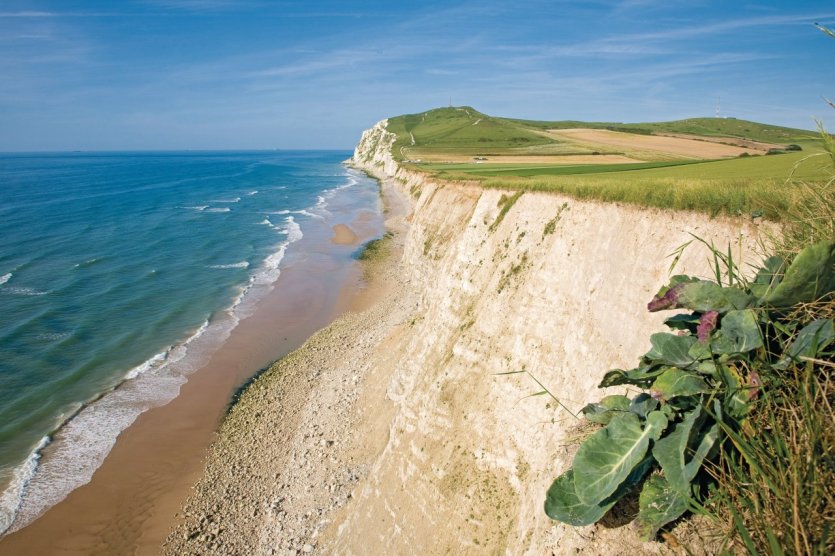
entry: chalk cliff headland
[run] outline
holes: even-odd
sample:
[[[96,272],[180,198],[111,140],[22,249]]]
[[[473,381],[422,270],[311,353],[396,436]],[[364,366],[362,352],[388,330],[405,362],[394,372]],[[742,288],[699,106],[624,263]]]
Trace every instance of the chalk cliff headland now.
[[[663,315],[647,313],[645,305],[668,277],[671,253],[694,235],[752,257],[758,229],[749,221],[580,200],[553,194],[527,192],[522,194],[438,180],[400,166],[390,151],[395,139],[383,120],[363,134],[351,162],[380,179],[392,233],[382,256],[368,264],[370,300],[362,310],[346,314],[253,382],[230,412],[209,455],[206,471],[164,548],[170,554],[242,553],[401,554],[489,553],[536,554],[657,554],[660,545],[640,542],[630,528],[615,522],[575,529],[552,521],[542,512],[545,490],[570,464],[582,423],[542,392],[537,380],[574,413],[600,394],[596,387],[606,369],[631,367],[648,348],[649,335],[662,328]],[[688,248],[678,262],[677,272],[708,275],[706,252]]]

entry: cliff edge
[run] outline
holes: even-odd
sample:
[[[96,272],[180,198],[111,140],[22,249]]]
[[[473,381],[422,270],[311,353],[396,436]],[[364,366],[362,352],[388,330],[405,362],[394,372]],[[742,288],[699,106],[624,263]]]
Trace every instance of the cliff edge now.
[[[542,391],[535,378],[575,414],[590,400],[601,397],[596,385],[610,368],[631,368],[648,348],[650,334],[662,330],[663,314],[648,314],[646,304],[667,279],[671,253],[694,235],[740,252],[742,260],[753,260],[757,226],[745,221],[579,200],[531,191],[522,194],[437,181],[399,167],[389,151],[395,139],[383,121],[364,133],[352,159],[355,164],[409,192],[415,200],[403,256],[404,279],[417,293],[418,302],[406,333],[400,341],[386,396],[395,407],[387,444],[337,529],[334,540],[339,552],[422,553],[467,552],[629,554],[658,552],[660,544],[639,542],[628,526],[628,509],[601,525],[575,529],[549,520],[543,512],[544,491],[568,467],[582,433],[582,424]],[[707,253],[694,247],[685,251],[675,272],[704,276],[709,274]]]

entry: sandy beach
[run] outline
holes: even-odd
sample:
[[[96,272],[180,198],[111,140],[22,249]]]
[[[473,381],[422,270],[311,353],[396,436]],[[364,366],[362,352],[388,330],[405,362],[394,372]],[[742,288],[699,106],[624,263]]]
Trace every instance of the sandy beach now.
[[[267,554],[266,546],[275,547],[275,553],[329,552],[331,539],[325,533],[386,444],[393,405],[385,396],[390,366],[370,365],[370,360],[386,350],[393,340],[392,331],[402,330],[413,307],[407,287],[398,279],[407,201],[392,185],[386,185],[387,228],[394,233],[380,258],[364,263],[370,281],[366,296],[355,300],[354,309],[311,337],[301,348],[274,364],[251,385],[230,412],[209,452],[205,472],[164,546],[163,554]]]
[[[329,247],[332,228],[323,223],[320,230],[310,230],[299,244],[298,255],[290,255],[272,292],[258,302],[253,313],[241,321],[204,367],[192,375],[172,403],[146,411],[120,435],[115,446],[89,483],[77,489],[31,524],[0,539],[0,554],[158,554],[163,540],[169,533],[173,519],[202,473],[205,455],[235,391],[258,371],[299,346],[312,334],[349,309],[367,303],[368,289],[359,263],[338,264],[328,254],[330,248],[342,252],[341,257],[353,252],[358,244],[382,233],[380,216],[363,209],[352,217],[351,229],[346,225],[350,241]]]
[[[358,242],[358,237],[352,228],[345,224],[337,224],[332,227],[334,235],[331,241],[335,244],[340,245],[354,245]]]

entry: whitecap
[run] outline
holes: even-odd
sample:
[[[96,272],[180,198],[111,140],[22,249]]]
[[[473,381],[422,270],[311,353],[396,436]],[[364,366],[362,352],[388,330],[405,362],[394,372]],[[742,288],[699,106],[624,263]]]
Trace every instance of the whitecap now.
[[[287,247],[291,244],[302,239],[303,233],[298,223],[294,220],[293,216],[286,216],[285,223],[281,232],[287,235],[287,239],[277,246],[277,250],[265,259],[261,271],[252,277],[252,283],[262,285],[271,284],[276,280],[280,274],[279,266],[286,252]]]
[[[171,364],[177,362],[185,356],[188,345],[197,338],[203,335],[209,325],[208,319],[190,336],[186,340],[159,353],[127,372],[124,378],[126,380],[131,380],[145,373],[149,370],[159,368],[166,364]]]
[[[10,272],[2,276],[0,276],[0,285],[4,284],[10,280],[13,275],[14,274]]]
[[[50,292],[46,291],[42,291],[31,288],[25,287],[7,287],[0,289],[0,291],[13,295],[22,296],[41,296],[46,295]]]
[[[241,197],[234,197],[236,198],[211,200],[208,202],[213,203],[238,203],[241,199]]]
[[[203,211],[205,210],[210,206],[206,205],[201,205],[197,206],[185,206],[180,208],[198,211]]]
[[[279,226],[276,226],[273,222],[268,219],[270,218],[266,218],[263,220],[258,224],[270,226],[269,227],[274,230],[275,230],[280,233],[286,233],[285,229]]]
[[[225,264],[210,265],[209,268],[218,269],[246,268],[250,267],[249,266],[249,262],[245,261],[235,263]]]
[[[286,225],[285,229],[286,229],[288,236],[287,243],[293,243],[303,238],[303,234],[301,228],[298,223],[297,224],[292,216],[288,216],[285,221]]]
[[[254,190],[246,193],[247,196],[252,196],[258,194],[259,192],[258,190]]]
[[[75,264],[73,268],[80,268],[89,266],[99,261],[101,259],[97,258],[92,258],[83,262]]]
[[[321,215],[315,214],[303,209],[303,210],[296,211],[293,213],[297,214],[310,217],[313,218],[322,219],[323,221],[324,217]]]
[[[14,520],[22,501],[26,487],[36,472],[41,450],[49,444],[50,440],[48,436],[44,436],[30,453],[26,460],[13,470],[9,484],[0,494],[0,535],[10,527]]]
[[[45,333],[37,335],[37,339],[52,342],[59,342],[64,340],[72,336],[72,333]]]
[[[209,208],[205,210],[205,212],[218,213],[230,212],[232,210],[228,207],[217,207],[213,208]]]

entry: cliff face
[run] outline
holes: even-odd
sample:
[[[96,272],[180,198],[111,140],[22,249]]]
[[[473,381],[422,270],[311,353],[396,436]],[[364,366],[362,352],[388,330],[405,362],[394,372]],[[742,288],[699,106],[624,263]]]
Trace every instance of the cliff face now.
[[[729,243],[751,260],[756,230],[751,224],[699,215],[581,201],[550,194],[523,193],[503,216],[502,206],[513,202],[512,193],[438,182],[398,167],[389,150],[395,138],[382,122],[364,133],[353,157],[354,163],[381,178],[393,180],[415,200],[404,251],[404,281],[416,290],[419,301],[410,322],[385,360],[394,362],[386,396],[394,406],[388,441],[334,531],[336,546],[349,553],[420,553],[467,552],[630,554],[656,551],[657,545],[638,542],[628,527],[595,526],[577,529],[550,522],[543,512],[544,493],[552,481],[570,465],[581,423],[541,392],[535,378],[573,412],[605,394],[596,387],[606,369],[633,367],[648,349],[650,333],[663,330],[664,315],[647,313],[646,304],[668,277],[669,254],[695,234],[724,248]],[[677,273],[710,275],[706,252],[691,246],[678,263]]]

